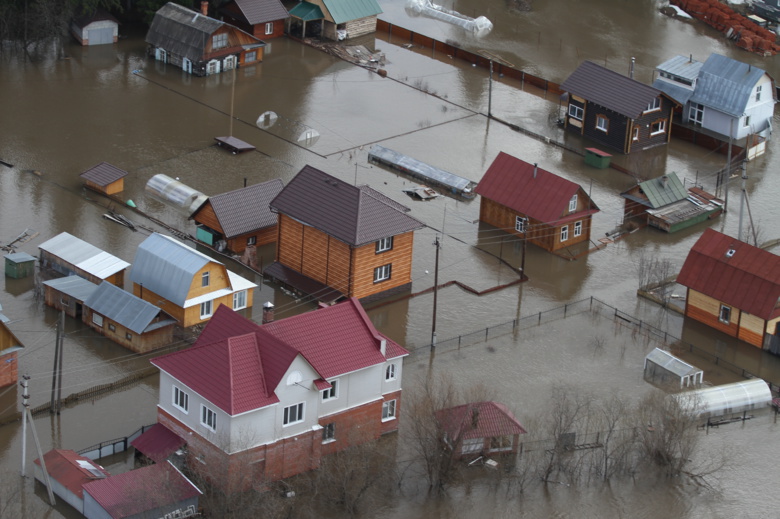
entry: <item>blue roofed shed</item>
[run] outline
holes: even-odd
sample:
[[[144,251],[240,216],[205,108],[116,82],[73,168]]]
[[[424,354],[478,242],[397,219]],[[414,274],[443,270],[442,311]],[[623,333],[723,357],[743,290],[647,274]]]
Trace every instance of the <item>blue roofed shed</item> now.
[[[354,38],[375,32],[378,15],[383,12],[376,0],[313,0],[305,3],[318,7],[322,14],[322,37],[332,40],[341,40]],[[295,8],[291,9],[290,16],[305,22],[304,16],[316,16],[316,11],[307,5],[302,7],[299,3]]]

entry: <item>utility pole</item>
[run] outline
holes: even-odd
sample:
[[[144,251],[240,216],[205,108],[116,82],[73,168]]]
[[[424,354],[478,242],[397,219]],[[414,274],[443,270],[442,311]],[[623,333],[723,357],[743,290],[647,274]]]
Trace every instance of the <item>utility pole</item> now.
[[[432,327],[431,350],[435,349],[436,345],[436,324],[437,304],[438,282],[439,258],[440,244],[438,235],[435,239],[434,245],[436,248],[435,260],[434,283],[433,313],[432,322]]]
[[[493,70],[493,61],[491,58],[489,61],[489,88],[488,111],[488,117],[491,118],[492,116],[491,110],[492,102],[492,92]]]
[[[59,340],[58,368],[57,381],[58,382],[57,393],[56,414],[59,415],[61,407],[62,378],[63,364],[64,338],[65,314],[62,310],[60,316],[61,322]]]
[[[51,506],[55,506],[56,502],[48,472],[46,466],[44,457],[35,427],[27,399],[29,398],[27,390],[27,381],[31,378],[27,375],[24,375],[22,384],[23,390],[23,415],[24,413],[23,428],[22,457],[22,476],[25,476],[26,440],[26,423],[29,421],[39,459],[44,482],[47,488],[49,499]]]
[[[729,186],[729,182],[731,174],[732,166],[732,156],[733,134],[733,118],[730,123],[729,146],[727,152],[727,166],[725,187],[724,204],[724,212],[727,212],[728,208]]]
[[[22,449],[21,472],[23,478],[26,474],[26,440],[27,418],[26,410],[29,406],[28,381],[31,377],[26,374],[22,376],[22,380],[20,383],[23,389],[22,398],[22,406],[23,404],[22,415],[23,424],[22,429]]]
[[[746,192],[746,183],[747,177],[745,164],[744,160],[741,166],[742,172],[742,185],[741,189],[740,210],[739,217],[738,240],[742,242],[742,234],[743,214],[745,202]]]
[[[50,403],[50,413],[54,413],[56,409],[56,398],[57,378],[59,362],[59,355],[60,339],[62,332],[63,321],[62,314],[57,322],[55,345],[54,358],[52,374],[52,383]]]

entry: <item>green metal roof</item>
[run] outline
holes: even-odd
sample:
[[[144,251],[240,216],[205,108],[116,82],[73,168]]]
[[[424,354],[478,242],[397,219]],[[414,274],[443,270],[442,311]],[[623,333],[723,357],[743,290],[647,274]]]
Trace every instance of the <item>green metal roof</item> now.
[[[688,194],[675,172],[672,172],[664,176],[646,181],[639,184],[641,189],[647,197],[652,208],[659,208],[683,199],[687,198]]]
[[[324,16],[319,6],[305,1],[299,3],[289,11],[290,16],[306,21],[310,21],[323,19]]]
[[[376,0],[323,0],[326,7],[336,24],[345,23],[350,21],[380,14],[383,12]]]

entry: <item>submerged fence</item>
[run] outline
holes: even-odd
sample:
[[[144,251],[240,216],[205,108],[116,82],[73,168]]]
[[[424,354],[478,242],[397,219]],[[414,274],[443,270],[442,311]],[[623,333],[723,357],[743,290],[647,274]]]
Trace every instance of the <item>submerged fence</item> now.
[[[121,438],[105,441],[78,451],[78,454],[88,458],[94,460],[108,456],[126,451],[130,447],[130,443],[156,424],[152,424],[143,426],[139,429],[129,436]]]

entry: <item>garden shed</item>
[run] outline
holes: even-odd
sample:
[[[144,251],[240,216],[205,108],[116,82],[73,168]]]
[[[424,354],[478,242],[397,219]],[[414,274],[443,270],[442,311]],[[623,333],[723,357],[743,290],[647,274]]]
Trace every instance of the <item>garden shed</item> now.
[[[700,385],[703,381],[703,371],[676,357],[670,353],[659,348],[656,348],[645,357],[644,368],[644,375],[646,379],[650,379],[654,382],[659,382],[665,384],[675,382],[679,382],[679,388]]]
[[[739,413],[751,410],[759,409],[770,404],[772,397],[768,384],[763,379],[752,379],[746,381],[694,390],[674,395],[682,407],[700,416],[721,416],[732,413]]]

